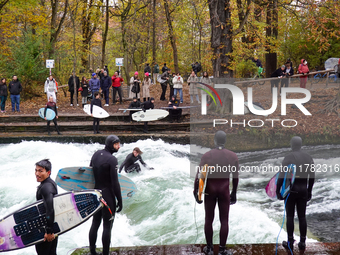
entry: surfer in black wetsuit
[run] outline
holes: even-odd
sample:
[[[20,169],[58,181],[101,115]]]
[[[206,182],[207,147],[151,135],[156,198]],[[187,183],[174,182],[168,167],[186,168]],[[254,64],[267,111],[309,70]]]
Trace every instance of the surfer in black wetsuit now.
[[[143,103],[141,105],[144,112],[149,109],[154,109],[154,104],[155,100],[152,96],[150,99],[150,100]],[[148,127],[147,123],[149,122],[144,122],[143,132],[146,133],[148,133]]]
[[[55,215],[54,214],[53,197],[58,194],[57,190],[57,186],[55,182],[50,178],[51,170],[51,163],[47,158],[36,163],[35,174],[37,181],[41,183],[38,187],[36,194],[36,199],[41,200],[42,198],[46,211],[46,218],[47,224],[45,228],[44,242],[39,244],[35,245],[37,254],[40,255],[56,255],[56,251],[57,247],[58,239],[53,232],[53,227]]]
[[[137,162],[139,160],[143,166],[149,169],[149,170],[153,170],[153,168],[152,167],[148,167],[146,163],[143,160],[141,156],[142,152],[138,147],[136,147],[132,150],[134,151],[128,155],[125,160],[121,165],[119,169],[119,173],[124,169],[126,173],[139,172],[141,171],[140,166]]]
[[[171,99],[168,104],[169,107],[172,107],[172,109],[169,109],[169,119],[170,123],[173,123],[174,119],[177,119],[177,121],[179,124],[182,113],[182,109],[178,109],[177,107],[179,107],[179,100],[177,100],[175,95],[174,94],[171,98]]]
[[[218,204],[221,225],[220,234],[220,240],[219,255],[226,255],[231,253],[225,249],[228,234],[229,208],[231,204],[236,204],[236,194],[238,183],[238,176],[239,164],[237,155],[233,152],[224,148],[226,141],[226,133],[223,131],[217,131],[214,140],[216,147],[203,155],[201,159],[200,166],[201,169],[206,164],[212,168],[208,176],[204,198],[205,216],[205,226],[204,228],[207,245],[203,250],[204,254],[213,255],[213,222],[216,203]],[[199,178],[199,170],[196,175],[194,186],[194,195],[197,202],[202,203],[198,198]],[[233,188],[231,194],[229,192],[229,182],[230,174],[232,174],[232,178]]]
[[[102,255],[108,255],[111,237],[111,232],[115,214],[115,212],[119,212],[123,209],[121,191],[117,172],[118,166],[118,162],[115,156],[111,155],[115,152],[118,152],[120,145],[120,141],[118,137],[114,135],[111,135],[106,138],[105,145],[105,149],[95,152],[91,159],[90,166],[92,166],[95,180],[95,189],[99,189],[102,190],[102,195],[108,206],[97,212],[93,217],[92,225],[89,234],[90,251],[92,255],[97,255],[96,248],[97,232],[103,218],[103,231],[102,235],[103,251]],[[116,198],[118,204],[116,205]]]
[[[93,118],[93,105],[95,105],[102,108],[101,100],[99,99],[100,95],[99,92],[95,92],[94,94],[94,98],[91,102],[90,113],[91,111],[91,115]],[[93,126],[94,134],[98,134],[100,133],[99,130],[99,118],[95,118],[94,116],[93,121]]]
[[[298,246],[300,251],[304,251],[306,246],[305,243],[307,230],[306,211],[307,201],[311,200],[315,175],[314,168],[314,162],[311,156],[301,150],[302,140],[299,136],[294,136],[290,142],[292,152],[285,157],[282,163],[282,169],[287,168],[291,164],[296,164],[296,171],[295,182],[294,182],[286,202],[286,210],[287,218],[286,222],[288,241],[283,241],[282,245],[287,249],[293,251],[294,238],[293,234],[294,230],[294,218],[295,206],[296,208],[299,221],[300,239]],[[278,199],[283,200],[280,191],[283,184],[283,180],[285,171],[280,172],[276,191]]]
[[[56,104],[53,100],[53,98],[54,97],[50,96],[48,101],[45,107],[44,115],[44,119],[47,120],[46,115],[47,109],[50,109],[54,111],[55,113],[55,119],[54,117],[53,122],[55,126],[56,132],[57,130],[58,135],[62,135],[61,134],[58,127],[57,122],[58,116]],[[48,135],[50,135],[50,120],[48,120],[47,123],[47,127]]]
[[[137,101],[137,97],[133,97],[133,101],[130,104],[128,108],[129,109],[140,109],[141,107],[141,102],[139,101]],[[132,121],[132,114],[136,112],[138,111],[136,111],[130,110],[129,115],[129,119],[131,123]]]

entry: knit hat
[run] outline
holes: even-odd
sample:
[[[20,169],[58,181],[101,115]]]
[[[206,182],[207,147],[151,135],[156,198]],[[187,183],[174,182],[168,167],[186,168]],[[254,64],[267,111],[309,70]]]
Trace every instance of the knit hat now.
[[[146,71],[145,76],[149,77],[149,73],[147,72]]]
[[[134,74],[134,75],[138,75],[138,74],[137,70]]]
[[[92,73],[92,77],[94,77],[96,74],[97,73]]]

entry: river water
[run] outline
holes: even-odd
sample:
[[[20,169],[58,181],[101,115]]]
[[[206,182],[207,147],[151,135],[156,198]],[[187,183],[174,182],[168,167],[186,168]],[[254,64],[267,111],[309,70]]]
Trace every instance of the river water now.
[[[138,191],[135,196],[124,203],[123,211],[117,215],[114,224],[111,242],[111,246],[129,246],[204,243],[204,213],[203,204],[197,205],[192,194],[193,186],[193,180],[190,176],[190,145],[169,144],[159,140],[145,140],[129,144],[124,144],[116,156],[120,164],[136,145],[144,152],[142,156],[146,163],[156,170],[144,170],[139,174],[128,175],[137,185]],[[0,219],[16,210],[35,201],[35,195],[37,184],[34,174],[35,162],[48,157],[52,163],[52,176],[54,180],[57,172],[61,168],[71,166],[89,165],[92,154],[104,146],[100,144],[78,144],[72,143],[66,144],[47,142],[23,142],[16,144],[0,145]],[[254,177],[246,174],[240,174],[238,194],[238,202],[231,207],[228,243],[275,243],[281,226],[284,207],[283,202],[270,200],[263,189],[273,174],[269,173]],[[340,209],[340,178],[338,173],[319,175],[313,190],[313,198],[308,204],[307,210],[308,232],[308,241],[340,241],[339,215]],[[244,166],[263,165],[280,165],[284,156],[288,153],[290,149],[276,149],[263,151],[238,153],[240,164]],[[88,246],[88,233],[91,223],[90,219],[89,221],[59,237],[58,254],[64,254],[71,253],[72,249]],[[316,164],[325,164],[330,167],[334,167],[339,164],[340,146],[325,145],[325,146],[304,147],[313,157]],[[5,254],[35,254],[33,246],[22,250],[10,252]],[[214,225],[214,243],[218,243],[218,233],[219,225],[217,213]],[[279,242],[286,239],[286,233],[284,228],[279,238]],[[99,234],[97,246],[101,247],[101,239]],[[203,154],[208,148],[199,148]],[[298,228],[295,236],[298,241]],[[65,192],[59,187],[59,193]]]

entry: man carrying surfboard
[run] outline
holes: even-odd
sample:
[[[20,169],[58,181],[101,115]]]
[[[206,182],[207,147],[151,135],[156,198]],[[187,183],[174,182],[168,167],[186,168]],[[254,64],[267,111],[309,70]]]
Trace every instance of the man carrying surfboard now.
[[[62,135],[61,134],[58,127],[57,122],[58,116],[56,104],[53,99],[53,97],[54,96],[50,95],[49,100],[46,105],[44,113],[44,119],[47,120],[46,113],[48,108],[54,111],[55,112],[55,116],[53,120],[52,120],[55,126],[56,132],[57,130],[58,135]],[[50,124],[51,120],[48,120],[47,123],[47,127],[48,135],[50,135]]]
[[[105,144],[105,148],[94,153],[91,159],[90,166],[92,166],[95,180],[95,189],[99,189],[102,190],[103,199],[105,200],[108,206],[104,208],[94,215],[91,228],[89,234],[89,242],[91,255],[97,255],[96,250],[96,246],[97,232],[102,220],[103,220],[103,231],[102,235],[103,251],[102,255],[108,255],[111,237],[111,232],[114,220],[115,212],[119,212],[123,209],[121,190],[118,179],[118,175],[117,171],[118,167],[118,162],[116,157],[112,155],[120,149],[120,141],[118,137],[114,135],[111,135],[106,138]],[[118,202],[116,207],[116,198]]]
[[[98,91],[97,90],[94,94],[94,98],[91,102],[90,113],[91,111],[91,117],[93,117],[93,128],[94,134],[99,134],[99,121],[100,119],[93,116],[93,106],[95,105],[102,108],[101,100],[100,99],[100,95]]]
[[[120,174],[124,167],[124,169],[126,173],[139,172],[141,171],[140,165],[136,162],[139,160],[143,166],[149,169],[149,170],[153,170],[155,168],[149,167],[148,167],[146,163],[143,160],[141,156],[142,152],[138,147],[136,147],[132,150],[134,151],[128,155],[125,160],[121,165],[119,169],[119,172]]]
[[[304,252],[306,247],[305,243],[307,230],[306,211],[307,202],[312,198],[312,190],[314,183],[315,171],[313,171],[314,163],[312,157],[305,152],[301,150],[302,140],[300,136],[294,136],[290,142],[292,152],[285,157],[282,163],[282,167],[283,171],[280,172],[276,188],[277,199],[284,200],[280,192],[280,191],[283,184],[285,173],[284,169],[287,169],[289,165],[294,164],[296,168],[295,180],[293,186],[291,187],[289,195],[285,199],[287,218],[286,222],[288,241],[283,241],[282,244],[287,250],[293,251],[294,237],[294,218],[295,208],[296,206],[299,221],[300,239],[298,246],[300,251]]]
[[[226,141],[226,133],[220,130],[216,132],[214,139],[215,144],[215,148],[209,151],[202,156],[199,169],[202,169],[207,163],[207,171],[209,171],[208,179],[206,177],[206,186],[204,198],[205,216],[205,226],[204,228],[207,245],[203,250],[206,255],[214,255],[213,246],[213,223],[216,204],[217,202],[218,204],[221,225],[220,232],[220,238],[219,255],[224,255],[233,254],[226,250],[226,243],[228,235],[229,208],[231,204],[236,204],[236,194],[238,183],[238,178],[239,164],[237,155],[233,152],[224,148]],[[198,170],[196,176],[194,184],[194,196],[197,203],[202,203],[198,196],[200,174],[200,170]],[[231,194],[229,192],[229,182],[230,174],[232,174],[232,180],[233,186]]]
[[[45,229],[46,232],[44,236],[44,242],[39,244],[35,245],[37,254],[40,255],[56,255],[56,253],[58,238],[54,235],[53,230],[54,218],[55,218],[53,201],[53,197],[58,194],[57,190],[57,186],[55,182],[50,178],[51,170],[51,163],[47,158],[36,163],[35,170],[35,174],[37,182],[40,182],[36,194],[36,200],[43,200],[46,211],[47,228],[46,226]]]

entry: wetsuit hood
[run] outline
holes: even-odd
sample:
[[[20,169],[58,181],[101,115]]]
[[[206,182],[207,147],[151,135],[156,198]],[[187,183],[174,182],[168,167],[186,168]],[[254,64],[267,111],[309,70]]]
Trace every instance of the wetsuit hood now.
[[[117,150],[112,146],[116,143],[120,142],[120,138],[119,140],[118,136],[114,135],[111,135],[107,137],[105,143],[105,149],[109,151],[111,154],[115,152],[117,152]]]
[[[223,149],[226,142],[226,133],[224,131],[220,130],[216,132],[214,138],[214,142],[216,147],[223,147]]]
[[[301,149],[302,145],[302,141],[301,137],[297,136],[294,136],[291,140],[290,142],[291,148],[293,151],[299,151]]]

